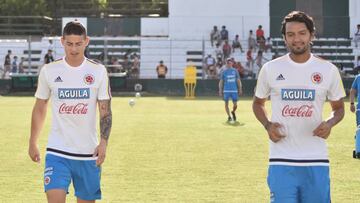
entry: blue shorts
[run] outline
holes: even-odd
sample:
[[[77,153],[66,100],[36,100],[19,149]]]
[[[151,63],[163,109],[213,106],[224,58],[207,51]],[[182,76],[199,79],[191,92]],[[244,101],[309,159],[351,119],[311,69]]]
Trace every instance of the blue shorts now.
[[[44,184],[45,192],[52,189],[64,189],[68,194],[68,188],[72,179],[75,192],[75,196],[83,200],[92,200],[101,199],[100,180],[101,172],[101,168],[96,165],[96,160],[74,160],[65,158],[50,154],[47,154],[46,156],[44,176]]]
[[[223,97],[225,102],[228,102],[229,98],[231,98],[233,102],[237,102],[238,100],[238,93],[236,92],[224,92],[224,97]]]
[[[270,191],[270,203],[297,203],[299,202],[304,203],[331,203],[330,192],[329,166],[294,166],[274,165],[270,165],[268,172],[268,184]]]
[[[360,124],[360,110],[359,107],[357,107],[356,112],[356,122],[357,128]],[[359,110],[357,110],[358,108]]]

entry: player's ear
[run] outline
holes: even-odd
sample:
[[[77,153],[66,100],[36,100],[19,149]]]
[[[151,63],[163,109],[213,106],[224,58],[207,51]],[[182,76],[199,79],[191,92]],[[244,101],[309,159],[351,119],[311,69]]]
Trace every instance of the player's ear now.
[[[282,35],[284,43],[286,44],[284,45],[287,45],[286,38],[286,36],[284,35]]]
[[[88,36],[86,36],[85,39],[85,45],[88,46],[90,40]]]
[[[64,47],[65,43],[65,40],[63,35],[61,38],[61,43]]]

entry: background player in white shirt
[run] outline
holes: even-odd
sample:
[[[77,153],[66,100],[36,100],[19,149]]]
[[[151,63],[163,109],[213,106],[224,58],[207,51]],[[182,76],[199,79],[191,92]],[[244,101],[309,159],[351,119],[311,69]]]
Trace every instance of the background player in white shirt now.
[[[85,29],[78,21],[68,22],[64,29],[61,41],[65,50],[65,57],[44,66],[39,75],[37,91],[35,95],[36,99],[32,114],[31,133],[29,144],[29,156],[35,162],[40,162],[40,154],[37,143],[40,132],[45,120],[48,102],[51,98],[52,114],[52,125],[48,141],[45,164],[44,179],[44,185],[47,196],[48,202],[65,202],[70,182],[73,183],[78,202],[94,202],[101,197],[100,183],[101,165],[104,161],[112,123],[111,98],[107,73],[104,66],[85,58],[84,51],[89,42]],[[96,122],[96,108],[98,104],[100,119],[100,142],[97,141]]]
[[[320,203],[331,202],[330,194],[329,162],[325,139],[329,137],[332,127],[342,120],[344,113],[344,104],[342,99],[345,95],[340,75],[336,67],[332,64],[311,54],[310,46],[315,34],[315,28],[312,18],[303,12],[293,11],[284,18],[282,25],[282,32],[285,43],[291,53],[266,63],[260,71],[253,103],[253,111],[255,115],[267,131],[270,141],[270,147],[268,181],[271,202],[297,202],[308,203],[315,202]],[[322,119],[323,104],[328,99],[332,109],[330,117],[325,120]],[[268,117],[265,108],[265,102],[270,97],[272,104],[272,110],[271,121]]]

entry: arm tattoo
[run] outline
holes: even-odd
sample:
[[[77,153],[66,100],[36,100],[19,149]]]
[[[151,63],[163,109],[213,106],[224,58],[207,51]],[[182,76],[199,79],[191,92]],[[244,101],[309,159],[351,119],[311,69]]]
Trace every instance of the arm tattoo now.
[[[112,118],[111,105],[111,101],[109,100],[102,100],[104,101],[99,101],[100,117],[100,128],[101,138],[105,139],[106,141],[109,139],[112,123]]]

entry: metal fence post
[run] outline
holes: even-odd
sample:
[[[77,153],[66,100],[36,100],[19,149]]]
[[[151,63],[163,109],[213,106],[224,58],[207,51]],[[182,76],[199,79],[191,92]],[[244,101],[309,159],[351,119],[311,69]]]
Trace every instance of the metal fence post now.
[[[170,47],[169,45],[170,49],[169,51],[170,55],[170,58],[169,56],[170,62],[169,68],[170,70],[170,79],[172,79],[172,67],[173,69],[172,62],[172,39],[169,38],[170,42]]]
[[[32,70],[31,61],[31,51],[32,53],[31,46],[31,35],[29,35],[28,40],[28,74],[31,74],[31,68]]]

